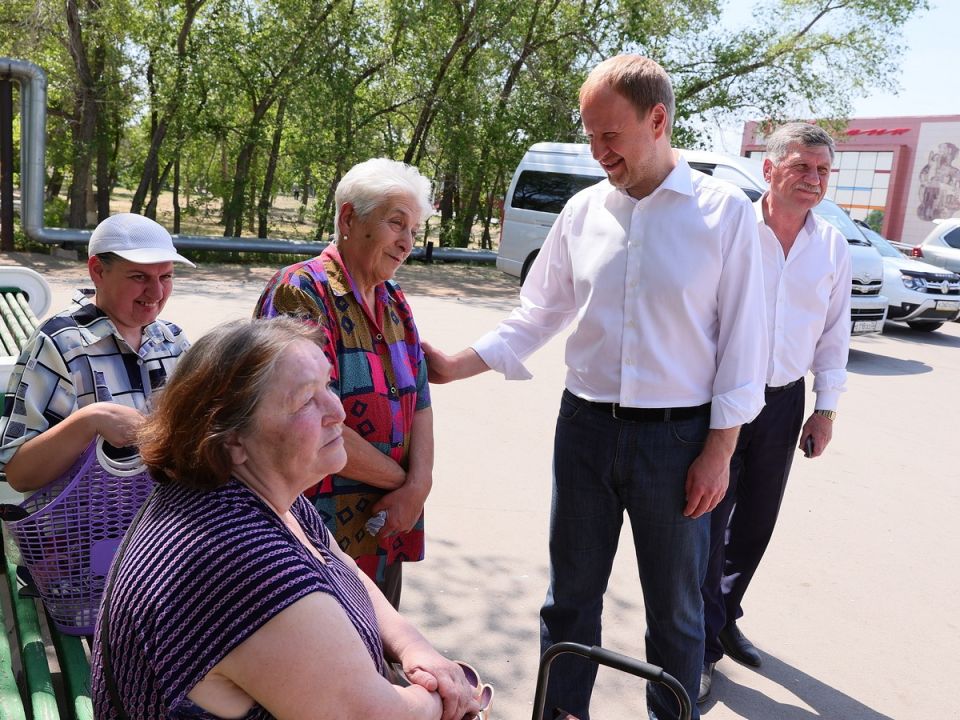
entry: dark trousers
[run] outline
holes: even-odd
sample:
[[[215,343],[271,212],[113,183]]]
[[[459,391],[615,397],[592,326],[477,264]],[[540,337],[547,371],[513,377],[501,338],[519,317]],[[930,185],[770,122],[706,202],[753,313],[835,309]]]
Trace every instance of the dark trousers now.
[[[624,512],[630,519],[646,613],[646,660],[662,667],[681,682],[692,697],[698,690],[703,648],[702,602],[700,593],[709,549],[709,516],[693,519],[684,517],[686,471],[702,450],[710,422],[707,415],[678,421],[638,422],[619,420],[565,391],[559,412],[554,449],[554,480],[550,527],[550,586],[541,613],[541,652],[560,640],[601,646],[601,619],[604,595],[619,542]],[[551,669],[546,695],[545,718],[553,718],[553,708],[561,708],[584,720],[590,720],[589,707],[597,666],[583,658],[566,655],[557,658]],[[676,720],[680,712],[674,698],[662,685],[647,684],[647,706],[661,720]],[[636,626],[614,628],[615,633],[636,633]],[[631,717],[641,717],[639,708]]]
[[[742,599],[771,539],[799,438],[804,412],[804,384],[802,380],[786,390],[766,392],[766,405],[754,421],[742,427],[737,446],[731,462],[730,483],[725,499],[711,512],[711,546],[706,577],[702,587],[705,627],[705,663],[718,661],[724,654],[717,636],[726,623],[742,616]]]

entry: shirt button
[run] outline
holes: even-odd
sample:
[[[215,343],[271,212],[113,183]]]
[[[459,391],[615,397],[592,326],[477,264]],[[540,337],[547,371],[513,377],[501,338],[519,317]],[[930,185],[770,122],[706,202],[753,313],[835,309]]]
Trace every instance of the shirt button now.
[[[143,360],[138,358],[137,363],[139,366],[143,366],[144,363]]]

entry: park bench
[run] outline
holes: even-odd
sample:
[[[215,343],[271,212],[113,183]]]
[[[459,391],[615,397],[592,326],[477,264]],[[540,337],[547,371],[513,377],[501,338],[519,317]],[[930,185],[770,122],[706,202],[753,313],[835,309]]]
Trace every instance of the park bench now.
[[[14,561],[17,556],[16,546],[5,536],[3,545],[5,582],[1,584],[10,601],[0,605],[0,614],[7,632],[0,634],[0,720],[57,720],[62,717],[77,720],[92,720],[93,714],[90,692],[90,674],[89,661],[81,638],[60,633],[50,621],[42,622],[42,607],[32,595],[24,592],[17,575],[17,567]],[[18,655],[22,676],[22,688],[15,674],[14,653]],[[56,667],[62,682],[62,694],[60,702],[54,680]],[[51,669],[51,660],[55,658],[57,662]]]
[[[51,293],[48,285],[38,273],[30,269],[14,266],[0,266],[0,390],[5,391],[9,377],[20,351],[49,308],[51,300]]]
[[[83,720],[94,718],[90,696],[90,673],[88,657],[81,638],[60,633],[43,615],[42,606],[18,578],[16,562],[20,553],[4,532],[1,549],[4,580],[0,585],[0,616],[5,632],[0,633],[0,720],[55,720],[62,717]],[[2,410],[7,383],[20,351],[49,308],[51,299],[49,287],[38,273],[22,267],[0,266],[0,410]],[[14,502],[18,499],[3,482],[3,501]],[[55,679],[58,675],[61,680],[59,698]]]

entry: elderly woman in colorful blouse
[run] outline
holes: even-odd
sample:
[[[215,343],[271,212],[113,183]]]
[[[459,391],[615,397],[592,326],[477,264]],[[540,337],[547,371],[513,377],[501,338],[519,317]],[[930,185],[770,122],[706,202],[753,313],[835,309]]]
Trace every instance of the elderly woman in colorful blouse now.
[[[413,315],[393,275],[410,254],[420,224],[431,211],[429,181],[410,165],[386,159],[372,159],[354,166],[341,180],[335,192],[336,211],[335,242],[313,259],[283,268],[269,281],[257,304],[255,316],[292,315],[322,326],[328,338],[334,383],[346,414],[344,438],[348,462],[339,473],[322,478],[307,492],[339,544],[377,584],[394,608],[399,607],[402,561],[418,561],[424,557],[422,508],[432,485],[433,423],[425,361]],[[385,524],[375,537],[367,521],[385,511]]]
[[[315,509],[301,494],[317,477],[338,471],[346,461],[342,405],[331,387],[332,369],[318,343],[326,342],[322,332],[288,317],[234,324],[210,331],[184,356],[141,432],[140,453],[159,486],[126,536],[112,569],[93,648],[92,691],[96,718],[150,720],[190,718],[393,720],[460,720],[474,716],[481,707],[460,666],[445,659],[389,605],[375,586],[336,545]],[[387,661],[400,663],[411,685],[402,687],[387,680]]]

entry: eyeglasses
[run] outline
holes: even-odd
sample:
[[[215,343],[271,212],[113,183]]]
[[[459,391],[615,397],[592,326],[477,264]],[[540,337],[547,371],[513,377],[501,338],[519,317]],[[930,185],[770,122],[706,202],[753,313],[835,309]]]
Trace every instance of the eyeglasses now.
[[[488,720],[494,694],[494,690],[493,686],[482,682],[478,672],[468,663],[461,661],[455,661],[457,665],[461,668],[467,681],[474,689],[478,691],[478,699],[480,703],[480,710],[475,714],[464,716],[463,720]]]

